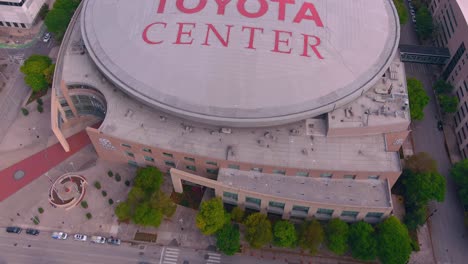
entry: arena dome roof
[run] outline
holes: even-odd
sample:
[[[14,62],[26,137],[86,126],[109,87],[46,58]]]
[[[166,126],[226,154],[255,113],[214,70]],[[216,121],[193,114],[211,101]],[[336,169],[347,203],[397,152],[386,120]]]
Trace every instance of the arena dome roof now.
[[[273,125],[291,122],[325,113],[354,100],[373,85],[387,69],[397,49],[399,37],[399,25],[397,15],[391,0],[355,0],[351,1],[335,0],[297,0],[292,2],[283,0],[238,0],[226,1],[204,0],[110,0],[106,1],[86,0],[81,27],[83,39],[92,59],[107,78],[120,88],[145,103],[167,112],[190,119],[212,124],[240,127]]]

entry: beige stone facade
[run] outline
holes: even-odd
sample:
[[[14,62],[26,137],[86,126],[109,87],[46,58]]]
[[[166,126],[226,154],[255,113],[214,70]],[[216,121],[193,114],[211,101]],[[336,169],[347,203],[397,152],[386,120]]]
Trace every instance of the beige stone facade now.
[[[30,28],[35,22],[40,9],[45,2],[46,4],[46,0],[2,0],[0,4],[0,26],[6,27],[25,28]]]

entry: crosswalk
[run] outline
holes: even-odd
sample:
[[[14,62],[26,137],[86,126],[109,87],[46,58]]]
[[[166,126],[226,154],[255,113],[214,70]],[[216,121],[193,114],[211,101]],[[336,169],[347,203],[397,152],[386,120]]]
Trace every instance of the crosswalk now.
[[[208,253],[208,258],[206,263],[209,264],[221,263],[221,256],[220,254],[208,252],[207,255]]]
[[[176,264],[178,263],[179,249],[175,248],[165,248],[163,252],[163,255],[162,262],[159,263],[168,264]]]

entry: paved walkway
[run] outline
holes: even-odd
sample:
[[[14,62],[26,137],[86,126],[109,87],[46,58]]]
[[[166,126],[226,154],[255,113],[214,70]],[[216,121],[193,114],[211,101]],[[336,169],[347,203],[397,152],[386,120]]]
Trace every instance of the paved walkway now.
[[[1,171],[0,172],[0,202],[11,195],[51,169],[83,148],[91,143],[86,131],[84,130],[68,138],[68,143],[69,141],[71,152],[65,152],[59,143],[53,145],[9,167]],[[24,177],[18,180],[13,179],[13,175],[20,170],[24,172]]]

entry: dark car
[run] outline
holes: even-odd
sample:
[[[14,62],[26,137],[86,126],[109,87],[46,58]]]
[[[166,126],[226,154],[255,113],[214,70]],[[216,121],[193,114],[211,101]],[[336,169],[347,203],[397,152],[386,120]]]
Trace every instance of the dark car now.
[[[7,227],[6,230],[9,233],[13,233],[20,234],[22,230],[22,228],[13,226],[9,226],[11,227]]]
[[[26,228],[26,234],[37,236],[40,232],[39,230],[35,229],[28,228],[27,230]]]
[[[121,240],[117,238],[111,237],[107,239],[107,243],[110,244],[115,245],[119,245],[121,244]]]

